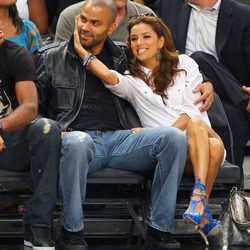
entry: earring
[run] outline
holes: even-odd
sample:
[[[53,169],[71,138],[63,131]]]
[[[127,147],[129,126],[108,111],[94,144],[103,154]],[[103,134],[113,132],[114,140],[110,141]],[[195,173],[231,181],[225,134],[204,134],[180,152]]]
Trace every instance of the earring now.
[[[131,61],[133,64],[136,64],[136,57],[134,56]]]
[[[157,52],[156,56],[156,60],[159,61],[162,59],[161,51],[160,48]]]

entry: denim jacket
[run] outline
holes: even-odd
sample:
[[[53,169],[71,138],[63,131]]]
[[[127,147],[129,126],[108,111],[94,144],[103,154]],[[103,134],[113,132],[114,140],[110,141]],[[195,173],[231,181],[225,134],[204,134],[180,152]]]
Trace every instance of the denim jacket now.
[[[39,112],[41,116],[50,118],[58,122],[61,127],[62,131],[67,131],[69,126],[77,116],[81,108],[84,96],[86,75],[86,68],[83,66],[82,61],[75,51],[73,39],[68,43],[67,42],[51,44],[42,48],[36,62],[37,78],[36,84],[39,96]],[[128,129],[141,126],[139,118],[130,104],[124,100],[114,95],[114,103],[121,123],[124,129]],[[104,44],[108,49],[114,65],[114,69],[121,73],[124,72],[127,61],[126,50],[124,46],[116,46],[109,37]]]

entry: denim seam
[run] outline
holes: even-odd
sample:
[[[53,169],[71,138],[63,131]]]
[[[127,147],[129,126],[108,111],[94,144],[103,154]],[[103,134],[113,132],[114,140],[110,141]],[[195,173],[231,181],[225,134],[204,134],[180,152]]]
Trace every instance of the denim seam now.
[[[112,156],[117,156],[128,155],[142,149],[149,146],[153,146],[156,144],[154,143],[152,144],[148,144],[136,149],[137,150],[133,150],[132,152],[132,150],[129,152],[118,154],[112,154]]]
[[[153,228],[164,232],[168,232],[172,233],[174,230],[174,228],[164,228],[159,226],[152,222],[147,218],[146,219],[146,224]]]
[[[61,219],[61,223],[66,230],[73,232],[77,232],[83,229],[84,229],[84,225],[82,222],[82,225],[78,227],[73,226],[73,227],[70,228],[65,225],[68,225],[67,221],[64,215],[62,215]]]

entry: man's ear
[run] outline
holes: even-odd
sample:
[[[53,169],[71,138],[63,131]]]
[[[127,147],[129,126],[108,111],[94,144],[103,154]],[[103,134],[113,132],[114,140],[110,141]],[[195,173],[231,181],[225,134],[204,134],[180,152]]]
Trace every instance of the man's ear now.
[[[112,34],[116,28],[116,23],[112,23],[109,28],[108,31],[108,35]]]

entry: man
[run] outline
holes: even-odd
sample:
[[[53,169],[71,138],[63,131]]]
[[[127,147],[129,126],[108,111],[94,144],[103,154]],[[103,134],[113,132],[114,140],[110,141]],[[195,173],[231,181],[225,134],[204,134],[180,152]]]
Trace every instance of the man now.
[[[127,26],[127,22],[130,18],[141,14],[150,13],[155,13],[151,9],[141,4],[138,4],[128,0],[113,0],[117,9],[117,14],[115,22],[116,24],[116,28],[110,36],[113,41],[117,41],[126,42],[128,35]],[[56,30],[55,39],[57,41],[69,41],[74,31],[74,24],[75,16],[79,14],[83,5],[84,1],[78,3],[68,7],[61,13],[58,21]]]
[[[249,120],[250,104],[250,95],[241,89],[244,84],[250,87],[250,7],[230,0],[177,0],[173,1],[169,0],[158,0],[157,5],[157,13],[170,28],[177,48],[181,52],[192,56],[199,65],[201,70],[208,78],[212,80],[216,91],[221,99],[233,133],[234,146],[233,148],[236,164],[242,166],[244,156],[248,130],[250,126]],[[230,152],[230,146],[227,138],[224,138],[224,143],[228,152]]]
[[[83,215],[82,204],[85,198],[87,174],[104,167],[135,171],[143,171],[154,170],[150,210],[147,219],[148,230],[147,243],[154,249],[179,248],[180,244],[173,239],[170,233],[173,229],[177,188],[180,181],[185,163],[187,151],[186,135],[175,128],[158,128],[146,129],[137,133],[132,133],[131,128],[140,126],[139,120],[129,104],[112,94],[109,90],[105,88],[102,82],[86,69],[86,63],[82,61],[74,49],[74,42],[72,38],[69,43],[62,43],[47,51],[41,56],[37,66],[38,78],[37,86],[39,90],[41,112],[46,116],[58,121],[62,128],[63,132],[60,166],[60,178],[59,183],[60,195],[63,205],[63,211],[61,221],[63,227],[59,241],[59,249],[87,249],[87,244],[83,237]],[[81,44],[109,67],[123,73],[127,60],[124,51],[116,46],[108,37],[115,28],[116,7],[113,0],[87,0],[82,7],[78,29],[80,34]]]
[[[12,42],[3,39],[2,27],[0,27],[0,169],[17,172],[30,171],[33,194],[28,202],[24,219],[24,244],[34,249],[51,250],[55,249],[51,236],[51,222],[57,194],[57,184],[60,146],[61,140],[59,127],[55,122],[48,119],[43,119],[37,118],[38,101],[36,88],[34,83],[35,77],[35,71],[32,60],[26,50]]]

